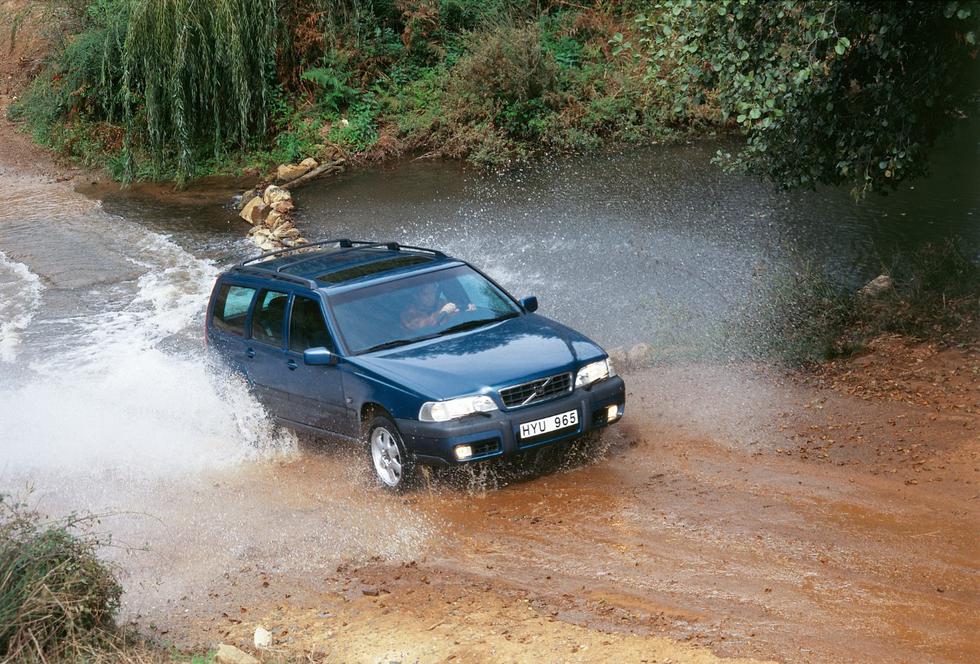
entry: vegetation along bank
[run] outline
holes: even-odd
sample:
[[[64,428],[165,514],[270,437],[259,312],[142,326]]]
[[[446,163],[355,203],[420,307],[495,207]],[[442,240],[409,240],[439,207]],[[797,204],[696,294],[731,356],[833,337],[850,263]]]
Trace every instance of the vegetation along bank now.
[[[925,157],[938,135],[976,110],[978,2],[932,3],[822,0],[762,3],[727,0],[602,1],[574,3],[563,0],[262,0],[56,0],[13,7],[19,14],[46,12],[53,49],[10,112],[25,123],[37,141],[89,166],[104,167],[117,179],[181,180],[333,155],[337,148],[354,160],[377,160],[404,154],[457,158],[498,166],[540,155],[588,151],[609,144],[639,143],[727,130],[746,136],[740,152],[717,155],[721,165],[757,173],[782,185],[847,184],[858,194],[888,188],[925,170]],[[18,41],[18,16],[13,16],[10,43]]]

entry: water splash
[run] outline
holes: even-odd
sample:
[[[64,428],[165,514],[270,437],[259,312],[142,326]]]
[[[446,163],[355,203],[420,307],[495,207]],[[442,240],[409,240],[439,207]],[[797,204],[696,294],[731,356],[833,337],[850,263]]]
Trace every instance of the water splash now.
[[[110,473],[117,477],[163,476],[228,466],[249,458],[274,456],[295,451],[295,436],[276,427],[242,382],[210,357],[202,341],[203,312],[218,269],[212,262],[195,257],[166,236],[152,232],[91,206],[81,224],[85,237],[103,237],[102,252],[119,246],[128,252],[116,262],[132,265],[138,277],[101,281],[95,278],[81,288],[58,289],[40,316],[14,320],[29,341],[17,364],[0,370],[6,379],[0,385],[0,447],[3,451],[0,473],[15,477],[37,477],[39,473],[71,473],[86,476]],[[40,278],[21,266],[20,273],[30,275],[39,290]],[[37,301],[29,311],[37,313]]]
[[[41,295],[43,288],[40,278],[25,265],[10,259],[0,250],[0,362],[11,363],[15,360],[23,331],[27,329],[41,304]]]

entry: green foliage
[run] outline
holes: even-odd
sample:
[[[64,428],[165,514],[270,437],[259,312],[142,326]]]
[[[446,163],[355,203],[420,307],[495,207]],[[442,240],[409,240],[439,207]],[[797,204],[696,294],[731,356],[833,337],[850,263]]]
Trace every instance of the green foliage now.
[[[372,146],[378,138],[376,119],[377,106],[369,96],[365,96],[363,99],[351,105],[348,111],[347,117],[332,124],[327,136],[329,141],[341,146],[351,152],[363,152]]]
[[[524,3],[513,0],[225,0],[207,3],[183,0],[71,0],[78,31],[15,110],[41,141],[82,162],[106,166],[119,178],[185,179],[247,163],[258,167],[318,154],[330,142],[354,154],[381,155],[413,148],[495,165],[539,151],[595,150],[604,139],[637,140],[663,132],[657,96],[650,93],[642,62],[627,49],[632,37],[622,35],[633,23],[617,9],[569,9],[558,2]]]
[[[348,76],[335,68],[318,67],[304,71],[300,79],[316,84],[319,89],[317,100],[323,107],[336,113],[352,99],[356,97],[358,91],[352,88],[347,84]]]
[[[95,538],[78,532],[77,528],[85,521],[74,516],[62,521],[47,522],[37,513],[0,495],[0,658],[4,661],[55,658],[73,659],[114,628],[113,618],[119,606],[121,588],[113,574],[95,555],[101,543]]]
[[[675,116],[686,121],[698,120],[698,107],[714,107],[744,130],[748,144],[738,156],[720,155],[721,162],[765,176],[786,187],[847,183],[859,194],[890,188],[925,171],[927,152],[939,134],[975,104],[978,87],[976,36],[980,20],[980,2],[915,2],[819,0],[758,3],[741,0],[670,0],[655,3],[651,12],[637,17],[650,75],[671,99]]]
[[[189,0],[134,0],[124,46],[122,88],[126,96],[127,124],[130,140],[137,134],[144,137],[159,163],[176,152],[178,174],[189,174],[201,145],[210,148],[216,156],[229,144],[244,148],[253,136],[265,134],[274,80],[277,17],[275,0],[216,0],[206,3]]]
[[[84,28],[75,38],[68,40],[56,59],[28,89],[22,99],[11,108],[12,118],[26,120],[38,141],[50,145],[58,142],[47,131],[60,119],[93,119],[112,122],[121,120],[124,113],[124,99],[119,85],[122,75],[121,61],[129,8],[129,0],[99,0],[88,5],[81,18]]]

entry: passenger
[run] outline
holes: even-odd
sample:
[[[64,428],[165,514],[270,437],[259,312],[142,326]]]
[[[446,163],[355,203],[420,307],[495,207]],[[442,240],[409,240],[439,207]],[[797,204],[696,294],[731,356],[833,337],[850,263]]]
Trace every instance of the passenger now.
[[[418,291],[414,302],[407,307],[401,314],[401,322],[408,330],[417,330],[435,327],[440,323],[459,312],[459,307],[455,302],[447,301],[440,305],[437,283],[427,283]],[[466,307],[468,311],[474,310],[475,306],[471,304]]]

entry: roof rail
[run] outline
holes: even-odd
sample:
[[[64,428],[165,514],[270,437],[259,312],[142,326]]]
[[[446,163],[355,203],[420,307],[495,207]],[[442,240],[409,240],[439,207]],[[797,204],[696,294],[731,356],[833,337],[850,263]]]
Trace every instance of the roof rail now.
[[[236,268],[239,273],[242,273],[271,278],[301,285],[309,288],[315,290],[321,286],[314,280],[290,274],[280,273],[276,271],[264,268],[253,266],[244,266],[240,265]]]
[[[336,254],[377,247],[384,247],[391,251],[398,251],[405,249],[430,253],[439,258],[444,258],[446,254],[437,250],[409,245],[400,245],[395,242],[371,242],[344,238],[320,241],[296,247],[288,248],[265,253],[253,258],[241,261],[237,267],[245,271],[276,277],[295,283],[299,283],[312,289],[318,288],[318,284],[313,280],[282,272],[286,269],[319,258],[319,255],[306,257],[280,265],[275,270],[258,267],[253,264],[269,258],[298,253],[306,249],[336,244],[340,249]]]

